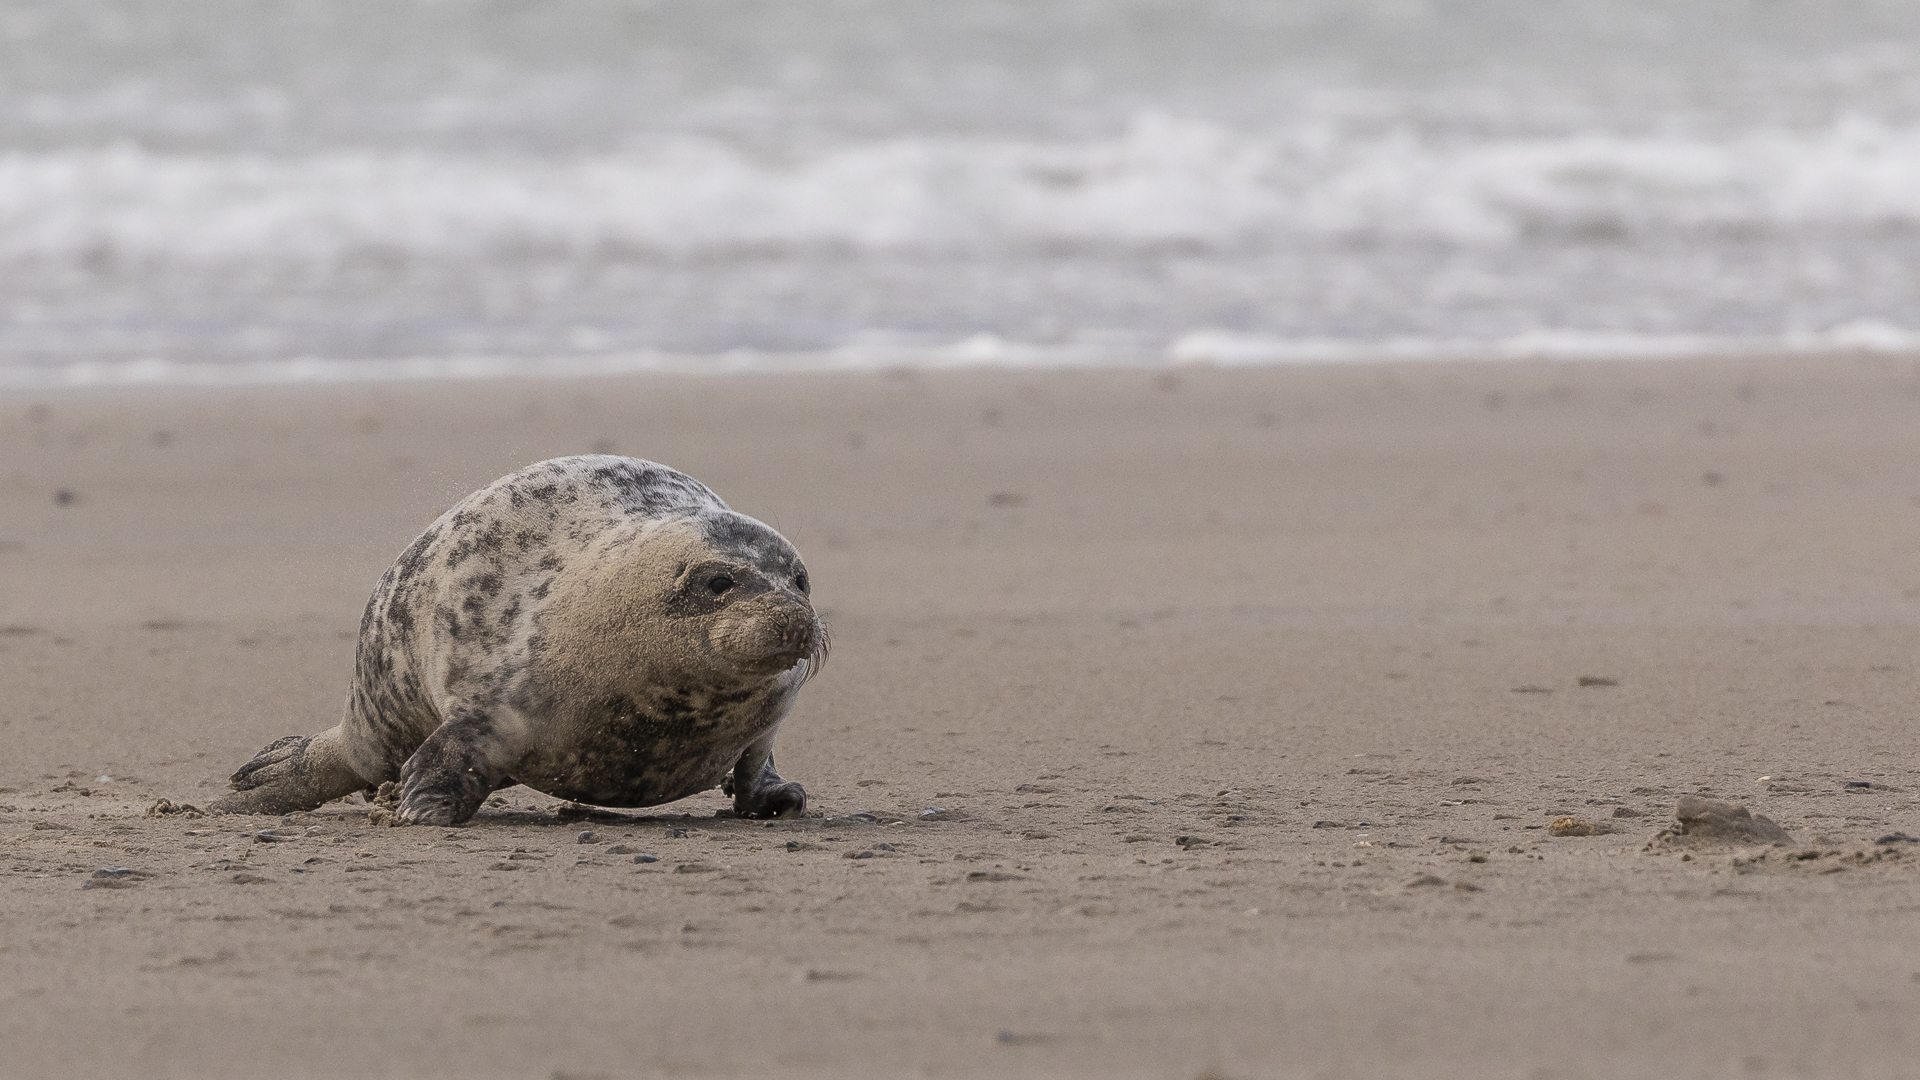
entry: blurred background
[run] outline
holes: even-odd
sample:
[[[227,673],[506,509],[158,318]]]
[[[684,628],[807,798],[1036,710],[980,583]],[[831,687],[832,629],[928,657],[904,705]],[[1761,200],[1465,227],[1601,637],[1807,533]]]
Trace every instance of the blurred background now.
[[[1920,334],[1920,5],[1890,0],[575,0],[19,0],[0,6],[0,383],[291,379],[373,374],[976,363],[1080,364],[1300,360],[1437,355],[1659,355],[1738,350],[1911,349]]]

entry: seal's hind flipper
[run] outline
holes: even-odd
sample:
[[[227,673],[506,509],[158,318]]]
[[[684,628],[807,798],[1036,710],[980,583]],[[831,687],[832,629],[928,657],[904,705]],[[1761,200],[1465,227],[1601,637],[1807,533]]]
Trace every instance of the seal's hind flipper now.
[[[288,736],[275,741],[260,751],[229,778],[230,787],[237,792],[252,789],[272,781],[274,773],[271,768],[302,752],[313,736]]]
[[[341,750],[341,733],[338,727],[315,735],[283,737],[264,748],[229,778],[233,792],[214,800],[207,808],[214,813],[275,814],[312,809],[365,787],[367,782],[352,771]]]

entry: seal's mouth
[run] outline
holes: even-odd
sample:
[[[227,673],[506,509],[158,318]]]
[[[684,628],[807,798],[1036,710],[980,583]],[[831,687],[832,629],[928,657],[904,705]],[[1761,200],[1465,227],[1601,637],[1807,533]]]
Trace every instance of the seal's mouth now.
[[[830,651],[830,634],[825,624],[816,617],[813,625],[812,646],[806,658],[808,666],[804,681],[810,681],[823,667]]]
[[[808,665],[805,677],[809,680],[824,663],[830,648],[830,639],[826,628],[808,608],[796,606],[783,610],[754,612],[738,619],[725,619],[713,629],[712,640],[715,648],[738,664],[763,674],[783,673],[804,661]]]

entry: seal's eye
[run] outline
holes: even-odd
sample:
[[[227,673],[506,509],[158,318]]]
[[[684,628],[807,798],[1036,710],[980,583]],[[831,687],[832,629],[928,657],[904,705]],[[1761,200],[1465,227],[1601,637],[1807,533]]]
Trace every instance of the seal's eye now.
[[[807,573],[801,572],[794,577],[794,585],[796,589],[804,594],[809,591],[809,583]]]
[[[724,594],[733,588],[736,584],[733,578],[725,574],[720,574],[715,576],[708,581],[708,588],[716,596]]]

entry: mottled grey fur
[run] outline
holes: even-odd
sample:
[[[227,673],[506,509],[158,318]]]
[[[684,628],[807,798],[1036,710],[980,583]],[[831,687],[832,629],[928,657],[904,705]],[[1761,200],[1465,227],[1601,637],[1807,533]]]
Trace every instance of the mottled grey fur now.
[[[652,806],[724,785],[744,816],[793,816],[805,807],[804,791],[775,772],[771,752],[775,732],[800,688],[825,659],[827,637],[810,604],[804,567],[793,547],[772,528],[732,511],[703,484],[664,466],[630,458],[596,455],[551,459],[515,472],[465,498],[427,528],[380,579],[362,619],[354,679],[342,724],[323,733],[277,740],[233,775],[234,790],[211,806],[228,813],[280,813],[307,808],[391,780],[399,782],[399,816],[410,823],[447,824],[468,820],[492,790],[518,782],[559,797],[619,808]]]

